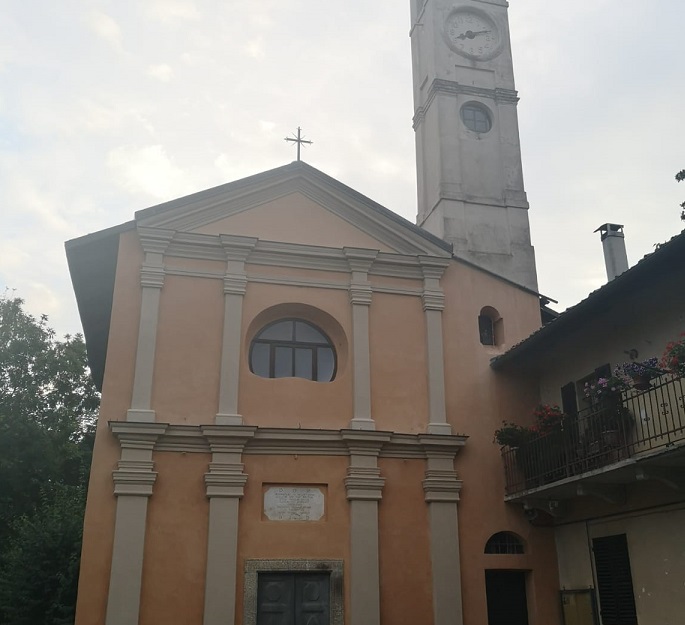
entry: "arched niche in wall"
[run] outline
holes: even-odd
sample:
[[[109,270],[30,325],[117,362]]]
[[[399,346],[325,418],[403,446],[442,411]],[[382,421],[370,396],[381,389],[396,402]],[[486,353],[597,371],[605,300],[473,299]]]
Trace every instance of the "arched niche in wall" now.
[[[346,333],[338,321],[328,313],[310,305],[293,302],[279,304],[263,310],[252,319],[248,327],[245,344],[247,358],[252,372],[263,377],[281,377],[257,372],[254,368],[254,347],[258,344],[265,346],[270,340],[269,329],[284,330],[291,327],[294,334],[284,342],[284,353],[289,347],[292,351],[295,360],[296,343],[304,337],[302,349],[312,353],[322,351],[319,355],[328,357],[327,346],[333,351],[333,367],[329,379],[324,381],[335,380],[347,366],[349,349]],[[320,346],[316,340],[317,332],[323,339]],[[273,371],[274,362],[269,362],[269,371]],[[270,360],[275,356],[275,350],[271,349]],[[302,375],[282,376],[285,377],[307,377]],[[291,346],[285,345],[288,341],[294,344]],[[299,330],[302,336],[297,336]]]

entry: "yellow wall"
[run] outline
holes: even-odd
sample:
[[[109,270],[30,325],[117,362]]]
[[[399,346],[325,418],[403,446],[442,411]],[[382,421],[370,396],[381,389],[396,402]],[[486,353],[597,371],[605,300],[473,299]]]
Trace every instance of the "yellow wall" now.
[[[596,586],[593,574],[590,546],[594,538],[626,533],[638,620],[642,623],[657,623],[661,625],[677,625],[683,621],[683,585],[685,578],[685,539],[682,529],[685,523],[685,508],[680,504],[652,509],[646,512],[636,513],[562,526],[556,530],[559,555],[560,582],[565,588],[574,589]]]

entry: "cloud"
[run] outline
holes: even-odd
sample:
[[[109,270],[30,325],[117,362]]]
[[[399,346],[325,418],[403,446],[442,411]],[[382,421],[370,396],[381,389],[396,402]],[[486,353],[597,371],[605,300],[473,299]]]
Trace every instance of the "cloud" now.
[[[243,48],[246,54],[250,57],[256,59],[261,59],[265,58],[266,54],[264,47],[264,41],[262,37],[259,37],[248,42]]]
[[[88,16],[88,24],[93,32],[101,38],[117,49],[121,49],[121,30],[118,23],[110,16],[99,11],[92,11]]]
[[[160,201],[169,200],[175,197],[185,195],[193,191],[194,187],[188,180],[185,172],[174,164],[162,145],[149,145],[140,147],[132,146],[122,146],[114,149],[108,154],[107,163],[119,184],[130,192],[143,194]]]
[[[150,16],[163,21],[176,20],[189,20],[194,21],[200,19],[201,15],[195,3],[189,0],[147,0],[146,10]]]
[[[169,65],[162,63],[148,66],[147,74],[152,77],[163,82],[170,82],[172,79],[174,74],[173,70]]]

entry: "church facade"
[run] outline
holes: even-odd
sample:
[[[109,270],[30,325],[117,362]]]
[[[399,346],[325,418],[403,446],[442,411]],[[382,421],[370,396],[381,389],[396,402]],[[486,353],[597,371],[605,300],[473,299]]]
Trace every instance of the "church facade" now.
[[[539,398],[536,381],[496,374],[489,362],[540,327],[540,307],[522,178],[506,1],[411,1],[419,186],[418,227],[301,161],[135,213],[133,221],[67,243],[67,252],[93,373],[103,392],[87,502],[76,625],[152,625],[163,621],[193,625],[410,625],[555,625],[561,621],[554,529],[530,524],[522,509],[504,501],[505,475],[492,435],[503,419],[528,412]]]

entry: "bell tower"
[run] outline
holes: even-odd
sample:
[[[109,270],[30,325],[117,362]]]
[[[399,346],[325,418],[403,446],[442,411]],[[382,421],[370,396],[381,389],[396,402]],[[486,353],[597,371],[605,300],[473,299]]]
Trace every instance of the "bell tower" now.
[[[414,96],[414,127],[416,135],[418,194],[418,225],[453,244],[455,255],[522,285],[537,290],[534,250],[531,245],[526,194],[524,190],[517,113],[518,96],[515,89],[506,0],[411,0],[411,31]]]

